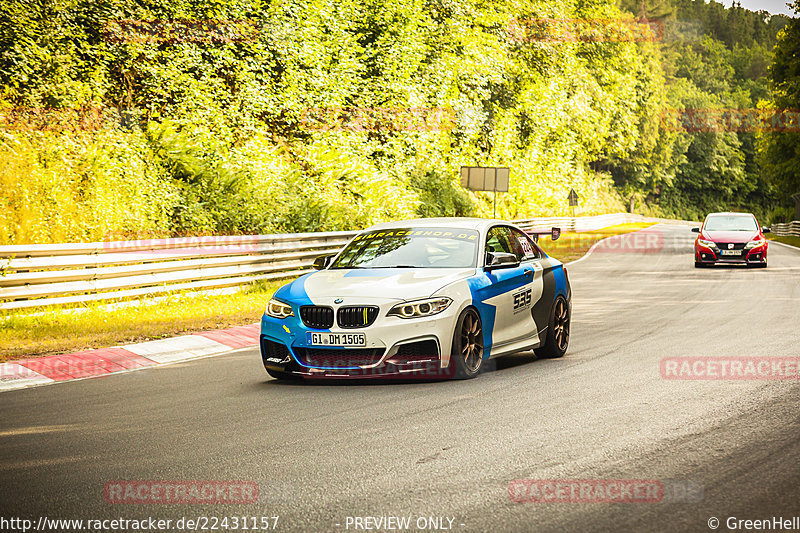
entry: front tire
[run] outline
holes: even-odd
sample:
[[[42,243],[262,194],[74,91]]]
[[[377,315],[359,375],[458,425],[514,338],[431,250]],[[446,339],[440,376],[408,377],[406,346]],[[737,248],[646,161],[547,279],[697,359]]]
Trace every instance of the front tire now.
[[[569,344],[570,328],[570,321],[571,319],[569,306],[566,300],[563,296],[558,296],[552,307],[545,342],[540,348],[534,350],[538,358],[560,358],[566,353]]]
[[[471,379],[475,377],[481,372],[483,365],[483,336],[482,323],[479,315],[474,308],[468,308],[461,315],[456,324],[450,360],[450,364],[455,366],[455,379]]]

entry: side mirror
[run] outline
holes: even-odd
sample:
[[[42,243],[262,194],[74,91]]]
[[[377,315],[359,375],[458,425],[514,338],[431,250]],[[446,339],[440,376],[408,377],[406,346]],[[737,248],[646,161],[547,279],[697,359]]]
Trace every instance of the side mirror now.
[[[771,233],[771,229],[768,227],[762,227],[762,233],[766,234],[767,233]]]
[[[509,268],[518,266],[520,262],[514,254],[502,252],[487,252],[486,270],[491,270],[501,268]]]
[[[690,230],[695,233],[700,233],[700,228],[698,227],[694,227]]]
[[[335,254],[325,255],[319,256],[315,258],[312,266],[316,270],[323,270],[329,266],[332,260],[335,256]]]
[[[554,241],[558,240],[561,234],[561,232],[560,228],[554,227],[552,228],[551,229],[551,240]]]

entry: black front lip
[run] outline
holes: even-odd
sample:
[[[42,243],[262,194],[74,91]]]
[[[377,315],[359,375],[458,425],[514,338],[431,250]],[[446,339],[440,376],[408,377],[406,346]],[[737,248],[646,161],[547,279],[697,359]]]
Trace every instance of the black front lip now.
[[[426,379],[448,379],[453,377],[452,365],[447,368],[441,368],[440,359],[432,359],[424,363],[420,362],[405,365],[385,362],[377,367],[353,369],[351,368],[339,370],[325,369],[314,369],[301,366],[294,361],[284,366],[277,365],[270,363],[265,363],[264,367],[307,379],[348,380],[395,379],[407,379],[411,380]]]

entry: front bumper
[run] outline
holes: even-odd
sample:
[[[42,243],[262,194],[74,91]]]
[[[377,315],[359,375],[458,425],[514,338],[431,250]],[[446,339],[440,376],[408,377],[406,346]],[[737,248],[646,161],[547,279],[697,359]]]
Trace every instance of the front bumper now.
[[[262,361],[266,369],[309,379],[320,378],[357,379],[382,378],[419,379],[448,379],[454,376],[450,367],[443,367],[438,346],[433,339],[405,343],[391,356],[378,354],[378,363],[370,365],[353,366],[351,358],[339,352],[358,351],[354,349],[323,349],[333,354],[326,361],[325,365],[311,366],[308,359],[297,354],[303,349],[294,348],[290,354],[289,348],[262,335],[261,340]],[[284,357],[274,357],[277,348]],[[341,356],[338,366],[335,361]]]
[[[719,248],[711,248],[697,244],[695,246],[695,261],[700,264],[765,264],[767,259],[767,251],[768,245],[765,243],[764,245],[754,248],[748,250],[744,249],[736,250],[740,253],[733,256],[727,255],[723,255],[723,250]]]
[[[429,318],[407,319],[385,316],[385,310],[381,309],[380,317],[371,326],[355,329],[336,329],[324,330],[308,328],[297,316],[282,320],[263,315],[261,325],[260,348],[263,364],[266,369],[306,378],[341,378],[360,379],[389,377],[415,379],[421,378],[438,379],[452,377],[449,362],[449,356],[457,310],[452,306],[442,313]],[[322,347],[309,344],[307,336],[308,332],[324,332],[348,334],[359,333],[366,335],[366,346],[357,348],[341,347]]]

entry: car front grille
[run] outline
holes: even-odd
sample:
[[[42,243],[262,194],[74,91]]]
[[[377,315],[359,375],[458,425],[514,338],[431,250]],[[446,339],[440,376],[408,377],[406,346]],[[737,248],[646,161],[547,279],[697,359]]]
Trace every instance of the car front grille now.
[[[332,327],[334,322],[334,313],[332,308],[324,306],[302,306],[300,309],[300,315],[303,322],[307,327],[318,329],[327,329]]]
[[[295,353],[302,363],[308,366],[319,367],[339,368],[372,365],[380,361],[384,351],[383,349],[326,349],[304,348],[294,348]]]
[[[717,243],[717,247],[721,250],[726,250],[730,249],[737,250],[743,250],[746,243],[733,243],[733,247],[729,249],[729,243]]]
[[[346,306],[338,309],[337,314],[337,323],[339,327],[347,329],[357,328],[361,328],[369,326],[375,321],[379,313],[379,308],[374,306]]]

